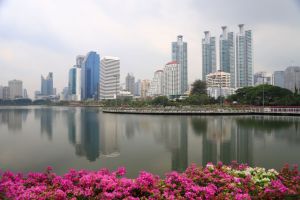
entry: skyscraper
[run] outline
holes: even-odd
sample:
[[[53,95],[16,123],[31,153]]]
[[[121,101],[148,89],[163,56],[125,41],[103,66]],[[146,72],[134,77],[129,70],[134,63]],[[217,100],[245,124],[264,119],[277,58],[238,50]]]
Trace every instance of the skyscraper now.
[[[215,37],[210,37],[210,33],[209,31],[205,31],[205,37],[206,38],[202,39],[202,80],[205,81],[206,79],[206,75],[210,74],[211,73],[216,72],[216,42]]]
[[[253,84],[253,57],[252,52],[252,31],[250,30],[244,30],[244,25],[240,23],[239,28],[239,32],[236,37],[236,76],[237,74],[236,81],[236,86],[239,87],[252,86]]]
[[[284,71],[274,71],[273,76],[273,85],[276,86],[283,88],[284,88],[284,81],[285,83],[284,78]]]
[[[23,92],[22,81],[18,80],[12,80],[8,82],[9,92],[9,98],[11,99],[22,98],[23,96]]]
[[[0,99],[4,99],[3,96],[3,86],[0,86]]]
[[[175,61],[173,61],[166,64],[164,70],[164,87],[163,92],[164,90],[164,95],[171,97],[177,96],[181,94],[180,87],[181,83],[180,82],[180,64]]]
[[[137,80],[137,82],[135,84],[135,90],[134,95],[137,96],[141,96],[141,80]]]
[[[46,96],[52,95],[54,94],[53,87],[53,73],[51,72],[50,71],[48,75],[45,79],[42,75],[41,78],[41,95]]]
[[[234,37],[234,33],[232,32],[227,33],[227,28],[226,26],[222,26],[222,29],[223,33],[221,34],[219,43],[220,45],[219,50],[220,50],[219,54],[220,58],[220,70],[224,72],[230,73],[231,80],[230,81],[230,86],[231,88],[235,88],[235,79],[236,75],[235,71],[235,54]]]
[[[90,51],[87,55],[82,62],[81,77],[81,95],[83,100],[88,99],[98,99],[98,92],[99,86],[100,80],[99,82],[100,68],[100,56],[96,52]]]
[[[100,77],[100,100],[111,99],[116,99],[118,94],[119,94],[120,82],[120,59],[117,57],[106,56],[101,59],[101,67],[100,72],[101,70]]]
[[[187,43],[185,42],[183,42],[183,37],[184,36],[181,35],[177,36],[177,42],[172,42],[172,61],[176,61],[179,65],[180,71],[180,94],[184,94],[188,89],[188,75],[187,56]]]
[[[76,69],[76,64],[74,67],[69,70],[69,76],[68,89],[68,93],[70,98],[68,99],[72,100],[75,100],[76,92],[76,74],[77,76]]]
[[[295,92],[295,89],[299,90],[300,88],[300,67],[298,66],[289,66],[291,67],[287,67],[284,74],[284,86],[285,88],[291,90],[289,91]]]
[[[130,74],[128,73],[125,79],[125,89],[130,92],[130,93],[134,95],[135,89],[135,76],[134,78],[133,74]]]

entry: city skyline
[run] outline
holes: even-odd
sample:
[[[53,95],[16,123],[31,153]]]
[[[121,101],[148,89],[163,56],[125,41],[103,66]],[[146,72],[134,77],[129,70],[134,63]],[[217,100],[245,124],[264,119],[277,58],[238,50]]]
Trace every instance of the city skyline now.
[[[185,40],[188,44],[188,76],[189,84],[202,76],[201,40],[203,31],[210,30],[211,34],[218,37],[221,33],[220,26],[227,26],[230,32],[237,32],[237,24],[242,23],[246,24],[247,28],[253,31],[254,72],[261,71],[273,72],[282,70],[287,66],[300,64],[300,58],[296,55],[300,48],[300,44],[295,42],[293,38],[297,38],[300,32],[299,12],[300,3],[296,1],[275,2],[270,0],[246,2],[232,1],[232,3],[217,1],[208,3],[203,1],[187,0],[184,5],[178,1],[152,1],[145,3],[132,0],[120,8],[116,8],[120,1],[103,2],[87,1],[83,3],[79,1],[72,1],[72,7],[65,9],[71,1],[52,2],[47,0],[42,2],[31,0],[27,2],[22,2],[2,0],[0,4],[0,25],[3,29],[0,33],[0,68],[1,72],[0,79],[0,85],[5,86],[9,80],[16,79],[23,81],[23,85],[28,91],[29,97],[33,98],[33,92],[40,87],[40,75],[52,71],[55,77],[54,87],[60,92],[68,83],[68,70],[73,64],[74,56],[94,50],[102,55],[111,55],[118,56],[122,60],[121,73],[121,80],[123,80],[128,72],[133,72],[138,79],[151,78],[154,71],[162,68],[170,59],[170,44],[177,35],[183,35]],[[176,15],[169,11],[180,10]],[[264,7],[270,7],[267,12]],[[219,63],[217,58],[217,67]]]

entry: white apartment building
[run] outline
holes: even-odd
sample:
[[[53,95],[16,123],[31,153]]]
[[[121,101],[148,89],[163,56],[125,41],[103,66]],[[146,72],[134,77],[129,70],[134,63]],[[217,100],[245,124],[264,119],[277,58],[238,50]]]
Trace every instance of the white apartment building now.
[[[236,89],[232,88],[231,87],[231,77],[230,73],[219,71],[217,71],[217,72],[206,75],[207,92],[209,96],[214,97],[216,100],[219,96],[223,96],[226,97],[234,93]]]
[[[9,92],[9,98],[11,99],[22,98],[23,96],[23,92],[22,81],[18,80],[13,80],[8,82]]]
[[[164,70],[164,87],[163,89],[164,95],[169,97],[172,96],[180,95],[181,94],[180,87],[181,86],[180,79],[180,70],[179,63],[175,61],[173,61],[166,64]]]
[[[224,88],[226,87],[230,87],[231,84],[230,83],[231,79],[229,78],[231,77],[230,73],[219,71],[217,71],[217,72],[206,75],[206,81],[207,87],[220,87]]]
[[[99,88],[100,100],[111,99],[116,99],[119,93],[120,87],[120,59],[117,57],[108,56],[104,56],[101,60],[100,69],[100,86]]]
[[[164,77],[164,71],[162,70],[157,70],[154,74],[154,76],[150,84],[149,96],[159,96],[163,95],[163,91]]]

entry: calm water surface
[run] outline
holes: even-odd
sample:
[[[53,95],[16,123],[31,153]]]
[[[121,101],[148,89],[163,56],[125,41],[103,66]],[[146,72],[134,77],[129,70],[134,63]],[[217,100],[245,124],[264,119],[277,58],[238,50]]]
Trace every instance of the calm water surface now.
[[[138,176],[139,171],[144,170],[160,175],[172,170],[182,171],[191,163],[203,165],[209,162],[220,162],[229,163],[233,160],[252,165],[278,169],[287,163],[300,165],[300,117],[242,116],[176,116],[132,115],[105,114],[96,108],[43,107],[0,107],[0,169],[23,172],[36,171],[43,171],[48,166],[53,166],[56,173],[63,174],[71,168],[78,169],[89,169],[94,170],[105,167],[113,170],[120,166],[126,166],[128,178]]]

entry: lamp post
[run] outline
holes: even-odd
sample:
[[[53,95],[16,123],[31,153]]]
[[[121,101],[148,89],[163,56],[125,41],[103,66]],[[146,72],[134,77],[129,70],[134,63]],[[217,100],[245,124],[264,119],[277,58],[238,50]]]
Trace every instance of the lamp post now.
[[[116,85],[115,92],[115,99],[116,97],[115,102],[115,107],[117,107],[117,87],[118,77],[120,76],[116,75],[113,75],[114,78],[115,76],[115,82],[116,80],[115,85]]]

